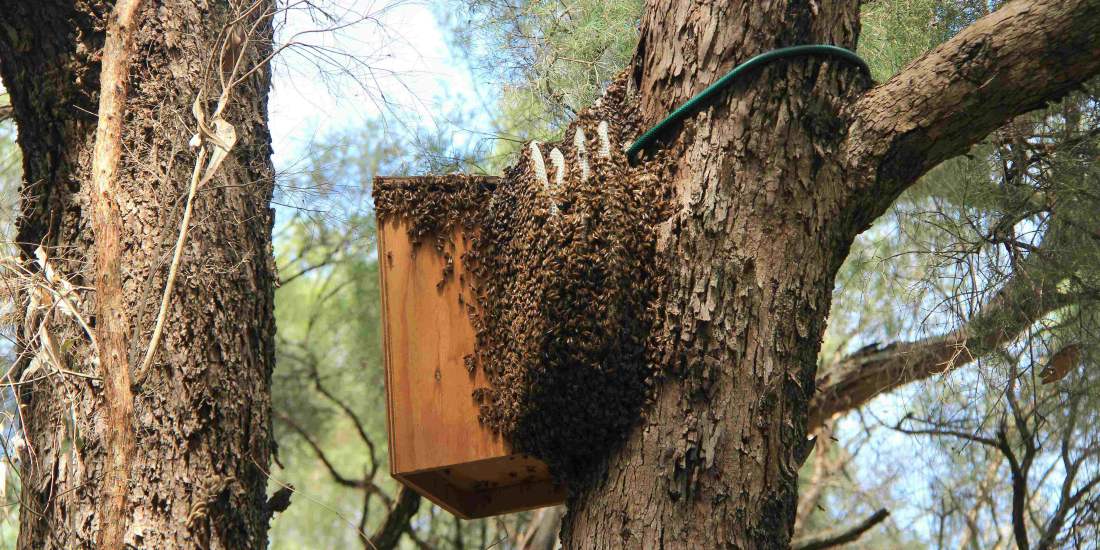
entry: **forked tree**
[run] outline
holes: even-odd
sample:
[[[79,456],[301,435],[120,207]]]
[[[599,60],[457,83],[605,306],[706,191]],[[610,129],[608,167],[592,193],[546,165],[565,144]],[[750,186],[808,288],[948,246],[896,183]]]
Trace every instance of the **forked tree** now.
[[[21,294],[28,321],[20,324],[20,408],[29,438],[20,460],[24,487],[20,547],[161,547],[264,548],[271,510],[263,490],[271,449],[269,395],[272,355],[271,168],[266,108],[273,1],[28,2],[4,0],[0,2],[0,71],[12,98],[26,172],[18,235],[30,278],[61,289],[39,300]],[[743,79],[660,139],[656,146],[677,150],[674,213],[662,230],[659,252],[667,269],[656,330],[672,345],[652,404],[591,485],[580,488],[563,526],[563,542],[569,548],[780,548],[788,545],[797,505],[797,473],[812,405],[816,365],[835,275],[854,240],[926,171],[967,149],[1010,118],[1059,98],[1100,70],[1100,0],[1013,0],[877,86],[845,60],[809,56],[771,65]],[[860,0],[654,1],[647,2],[638,48],[628,75],[629,100],[650,125],[743,61],[766,50],[797,44],[830,44],[856,49]],[[849,383],[826,394],[849,408],[879,389]],[[42,309],[42,299],[58,304],[64,296],[76,304]],[[942,356],[931,354],[928,363],[943,369]],[[46,260],[32,263],[40,246]]]

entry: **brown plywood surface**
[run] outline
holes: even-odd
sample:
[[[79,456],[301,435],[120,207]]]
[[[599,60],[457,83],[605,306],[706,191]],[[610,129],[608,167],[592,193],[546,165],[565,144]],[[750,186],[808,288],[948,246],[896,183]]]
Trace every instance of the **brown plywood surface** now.
[[[564,500],[564,489],[550,482],[550,475],[544,463],[527,455],[513,454],[504,440],[479,424],[472,390],[486,383],[480,371],[472,375],[465,368],[465,357],[474,351],[475,334],[467,310],[472,302],[469,278],[463,276],[462,256],[467,246],[459,230],[450,236],[446,248],[454,263],[454,274],[443,280],[445,257],[435,249],[434,239],[428,238],[414,250],[402,220],[380,220],[378,234],[384,322],[384,344],[391,472],[395,477],[461,518],[481,517],[560,503]]]
[[[408,474],[399,477],[403,482],[441,507],[464,519],[472,519],[527,510],[564,503],[565,493],[564,489],[548,480],[543,480],[530,483],[513,485],[489,490],[472,492],[459,489],[449,482],[447,478],[438,471]]]
[[[429,241],[414,251],[403,223],[389,221],[379,227],[386,329],[386,361],[391,368],[387,369],[393,466],[395,472],[409,472],[436,468],[511,454],[502,440],[477,422],[477,407],[471,396],[474,388],[485,383],[480,371],[472,376],[466,371],[464,359],[474,351],[474,331],[465,306],[459,302],[459,293],[469,294],[468,285],[460,284],[461,258],[465,245],[460,233],[452,236],[455,273],[441,286],[445,261]]]

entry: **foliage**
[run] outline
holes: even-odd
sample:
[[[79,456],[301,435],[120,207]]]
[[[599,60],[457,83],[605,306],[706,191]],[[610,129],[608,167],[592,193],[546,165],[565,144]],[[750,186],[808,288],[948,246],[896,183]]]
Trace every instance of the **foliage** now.
[[[501,168],[530,140],[549,141],[561,138],[561,133],[577,112],[591,104],[628,62],[637,41],[642,2],[638,0],[578,0],[569,4],[552,0],[469,0],[443,4],[456,9],[445,13],[453,33],[453,42],[471,55],[471,65],[482,78],[501,85],[497,118],[493,121],[499,138],[494,155],[496,168]]]
[[[1097,467],[1095,440],[1066,421],[1095,409],[1080,405],[1097,392],[1097,381],[1089,369],[1097,352],[1095,263],[1100,260],[1096,218],[1097,136],[1100,125],[1097,97],[1087,88],[1056,105],[1018,118],[964,155],[941,165],[899,199],[892,211],[857,242],[839,277],[823,367],[845,353],[870,342],[888,342],[945,333],[961,327],[980,335],[1002,330],[1014,331],[1008,347],[949,377],[934,379],[874,403],[857,418],[845,422],[847,437],[873,430],[913,435],[914,440],[882,434],[856,463],[864,472],[876,470],[876,476],[862,476],[861,489],[881,500],[908,503],[895,517],[930,545],[990,547],[1012,541],[1012,495],[1017,485],[1032,495],[1024,523],[1034,545],[1053,528],[1063,537],[1094,537],[1097,490],[1088,484]],[[896,2],[870,2],[865,16],[864,55],[874,59],[876,74],[886,76],[932,45],[930,38],[945,39],[991,9],[985,2]],[[973,319],[1010,284],[1031,286],[1034,298],[1054,301],[1054,288],[1073,297],[1073,304],[1031,319],[1018,336],[1003,316],[977,323]],[[1005,429],[1007,445],[1018,456],[1030,451],[1039,472],[1014,485],[1005,452],[957,435],[996,434]],[[1039,372],[1069,345],[1082,350],[1063,382],[1046,386],[1039,381]],[[1065,499],[1058,498],[1063,485],[1084,490],[1078,513],[1061,524],[1052,523]],[[1070,475],[1059,462],[1083,456],[1079,475]],[[890,37],[908,37],[923,45],[916,49]],[[1073,538],[1060,540],[1058,545],[1073,545]],[[872,28],[870,21],[889,24]]]

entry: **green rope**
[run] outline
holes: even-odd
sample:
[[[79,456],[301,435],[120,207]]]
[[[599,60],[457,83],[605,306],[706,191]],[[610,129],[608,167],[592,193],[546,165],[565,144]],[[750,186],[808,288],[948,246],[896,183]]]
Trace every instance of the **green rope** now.
[[[688,114],[694,108],[732,83],[735,79],[751,69],[778,59],[817,54],[838,57],[856,64],[867,74],[870,75],[870,69],[867,63],[853,51],[836,46],[819,44],[787,47],[769,51],[758,55],[737,66],[717,81],[673,111],[664,119],[640,136],[627,150],[627,158],[632,161],[639,152],[654,141],[659,133]]]

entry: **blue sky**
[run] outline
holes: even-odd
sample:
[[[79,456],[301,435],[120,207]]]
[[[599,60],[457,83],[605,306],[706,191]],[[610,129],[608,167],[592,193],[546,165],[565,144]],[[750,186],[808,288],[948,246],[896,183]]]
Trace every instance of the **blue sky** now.
[[[315,22],[306,9],[288,9],[278,39],[281,44],[290,41],[299,44],[283,51],[276,61],[270,108],[270,119],[275,151],[275,165],[280,168],[291,165],[308,151],[309,146],[325,136],[363,126],[369,119],[384,120],[389,124],[419,125],[430,129],[441,123],[436,117],[446,102],[469,105],[478,102],[472,75],[460,58],[453,55],[446,42],[446,35],[430,5],[423,2],[355,0],[335,0],[332,12],[341,16],[336,30],[328,30],[333,24]]]

